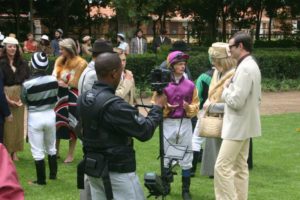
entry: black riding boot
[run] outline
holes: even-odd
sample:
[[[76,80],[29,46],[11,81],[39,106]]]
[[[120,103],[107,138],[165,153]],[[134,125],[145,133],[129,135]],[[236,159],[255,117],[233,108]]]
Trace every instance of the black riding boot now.
[[[45,167],[45,163],[44,158],[43,160],[35,161],[36,171],[37,176],[37,180],[33,182],[33,183],[41,185],[46,185],[46,180]]]
[[[57,173],[57,156],[55,155],[48,155],[49,170],[50,172],[49,179],[56,179]]]
[[[183,200],[192,200],[191,195],[189,190],[190,188],[191,177],[182,177],[182,196]]]
[[[191,177],[194,177],[195,176],[196,168],[197,170],[197,165],[200,153],[199,151],[193,151],[193,158],[191,172]]]

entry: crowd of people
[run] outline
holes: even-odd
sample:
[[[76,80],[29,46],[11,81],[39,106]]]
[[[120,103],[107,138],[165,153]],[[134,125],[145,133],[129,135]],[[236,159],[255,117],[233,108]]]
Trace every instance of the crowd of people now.
[[[82,38],[83,45],[70,38],[63,38],[63,29],[56,29],[53,41],[46,35],[42,35],[40,42],[36,42],[30,32],[22,48],[18,40],[12,35],[2,38],[2,50],[0,56],[0,142],[4,145],[12,160],[18,161],[17,152],[24,149],[24,125],[28,127],[27,134],[36,171],[36,180],[29,182],[36,185],[46,185],[45,154],[48,158],[49,168],[49,179],[57,180],[57,160],[62,156],[60,152],[60,139],[69,140],[69,148],[64,163],[73,162],[77,139],[82,141],[84,159],[78,166],[78,172],[81,199],[127,199],[138,200],[146,199],[136,173],[136,163],[133,138],[145,142],[151,139],[159,123],[163,121],[164,143],[164,174],[173,175],[172,166],[179,164],[182,170],[182,199],[187,200],[193,199],[190,191],[191,177],[198,175],[196,170],[199,158],[202,157],[201,174],[214,179],[215,196],[217,200],[233,199],[246,200],[248,196],[248,158],[251,138],[257,137],[261,135],[259,109],[261,93],[261,77],[259,68],[251,54],[252,50],[252,41],[250,36],[243,32],[236,33],[227,43],[219,42],[213,43],[208,50],[208,57],[212,68],[200,75],[194,84],[188,68],[189,49],[186,43],[179,41],[174,43],[165,61],[161,64],[160,68],[171,70],[171,80],[161,93],[155,91],[152,98],[153,106],[146,117],[142,116],[134,106],[136,102],[134,76],[132,72],[126,69],[126,58],[128,54],[144,54],[147,50],[147,42],[139,28],[129,44],[124,33],[117,33],[117,46],[113,47],[112,43],[103,39],[98,39],[92,44],[90,35]],[[221,116],[223,121],[221,138],[199,138],[199,131],[204,113]],[[153,42],[153,52],[158,52],[162,45],[170,45],[171,41],[166,35],[166,31],[161,29],[161,33]],[[185,146],[185,152],[180,159],[175,160],[169,155],[168,147]],[[49,63],[48,58],[51,54],[57,56],[51,76],[46,74]],[[171,192],[171,181],[163,179],[165,196]],[[33,54],[29,63],[22,58],[22,52]],[[90,55],[93,59],[88,63],[80,55]]]

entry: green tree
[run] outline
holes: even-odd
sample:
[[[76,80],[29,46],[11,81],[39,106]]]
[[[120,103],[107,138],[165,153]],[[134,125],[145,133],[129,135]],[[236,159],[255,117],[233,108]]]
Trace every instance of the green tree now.
[[[279,8],[281,8],[285,6],[285,2],[282,0],[264,0],[265,8],[267,15],[269,18],[268,34],[268,38],[269,42],[271,39],[271,35],[272,21],[274,18],[278,16],[277,13]]]
[[[6,17],[7,21],[5,21],[0,26],[2,31],[6,32],[7,35],[10,31],[11,32],[15,33],[18,39],[22,38],[23,39],[28,31],[30,27],[26,25],[29,23],[28,22],[28,18],[21,17],[21,13],[27,15],[29,11],[29,1],[27,0],[20,1],[16,0],[0,0],[0,5],[1,3],[0,9],[0,13],[4,13],[9,15]],[[14,19],[14,23],[11,23],[10,19]],[[23,33],[22,30],[26,30]],[[20,23],[22,22],[20,21],[24,22],[26,23]]]
[[[204,43],[209,44],[210,44],[215,41],[216,41],[217,33],[217,19],[220,15],[221,11],[223,8],[223,1],[221,0],[213,0],[209,1],[203,0],[185,0],[187,1],[183,1],[181,6],[181,10],[184,16],[192,15],[194,20],[194,23],[196,23],[203,20],[206,24],[207,28],[207,30],[204,34],[206,35]],[[199,35],[200,31],[202,33],[205,31],[201,31],[201,26],[192,26],[200,29],[196,31]]]

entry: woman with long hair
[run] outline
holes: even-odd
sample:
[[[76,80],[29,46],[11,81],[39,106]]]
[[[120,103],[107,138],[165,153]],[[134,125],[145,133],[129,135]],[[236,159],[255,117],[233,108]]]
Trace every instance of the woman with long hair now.
[[[56,59],[54,69],[52,74],[57,78],[59,86],[58,98],[59,98],[58,102],[55,108],[56,116],[56,140],[57,155],[59,155],[59,151],[60,139],[69,139],[69,149],[67,157],[64,162],[69,163],[73,161],[74,152],[77,138],[74,129],[77,123],[76,102],[78,95],[78,81],[82,72],[87,67],[87,62],[82,58],[78,54],[74,40],[70,38],[66,38],[59,42],[59,46],[61,55]]]
[[[29,78],[30,70],[27,62],[23,59],[21,55],[18,46],[19,44],[17,39],[10,37],[6,37],[3,41],[4,46],[3,53],[0,60],[0,67],[2,71],[3,75],[4,89],[6,96],[13,118],[13,122],[6,122],[4,125],[4,144],[11,155],[13,160],[18,160],[16,153],[18,151],[22,151],[24,147],[24,114],[25,108],[20,98],[21,86],[24,81]]]

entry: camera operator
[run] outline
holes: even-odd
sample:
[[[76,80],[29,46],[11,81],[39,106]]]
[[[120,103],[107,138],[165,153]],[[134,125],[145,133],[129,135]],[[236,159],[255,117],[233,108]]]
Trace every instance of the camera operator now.
[[[164,97],[160,96],[156,99],[155,104],[146,118],[138,114],[138,110],[126,102],[122,98],[115,96],[115,91],[119,83],[122,72],[121,61],[117,53],[103,53],[98,56],[95,61],[95,68],[98,80],[93,86],[91,90],[86,92],[79,98],[78,103],[79,106],[78,111],[83,124],[83,149],[85,156],[84,171],[88,176],[91,187],[92,199],[104,199],[129,200],[138,200],[145,199],[143,191],[136,174],[136,167],[135,154],[130,137],[134,137],[141,141],[147,141],[152,137],[156,127],[162,119],[162,108]]]
[[[165,153],[164,166],[165,173],[169,178],[168,174],[172,173],[169,166],[172,161],[168,158],[168,154],[167,150],[170,146],[175,145],[174,148],[178,145],[186,146],[187,150],[182,160],[179,160],[179,164],[182,169],[182,196],[184,200],[191,199],[189,188],[190,186],[190,173],[192,166],[192,161],[193,157],[192,150],[192,127],[191,118],[197,115],[199,108],[199,99],[197,90],[193,82],[184,77],[185,69],[189,56],[181,51],[174,51],[168,55],[167,60],[168,67],[171,72],[172,81],[164,88],[163,93],[166,95],[167,101],[165,105],[163,126],[164,138],[164,149]],[[165,185],[166,193],[170,193],[170,180],[165,180]],[[156,95],[152,98],[155,99]]]

